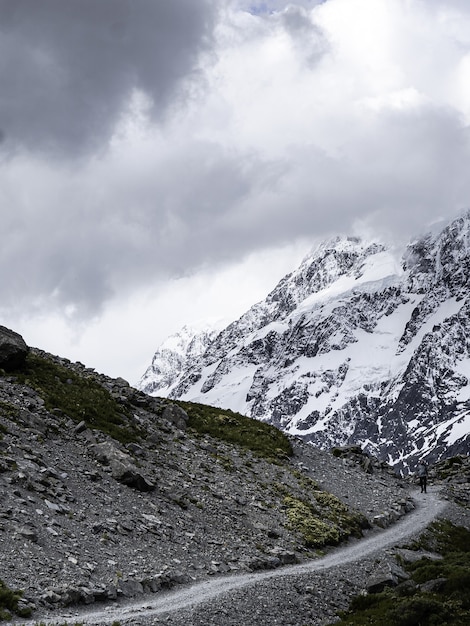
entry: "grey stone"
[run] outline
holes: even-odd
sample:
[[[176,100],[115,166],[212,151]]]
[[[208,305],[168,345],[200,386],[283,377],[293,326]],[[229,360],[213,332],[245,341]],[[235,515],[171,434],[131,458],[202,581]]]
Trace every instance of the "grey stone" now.
[[[419,585],[420,590],[426,593],[435,593],[441,591],[447,582],[447,578],[437,578],[424,583]]]
[[[30,526],[21,526],[16,529],[18,534],[27,539],[35,543],[38,541],[38,535],[36,529]]]
[[[26,344],[22,336],[15,332],[3,326],[0,326],[0,367],[7,371],[21,368],[24,365],[26,357],[29,351],[29,347]]]
[[[395,550],[395,554],[406,563],[413,563],[424,558],[431,560],[440,560],[443,558],[442,555],[422,550],[412,550],[403,548],[399,548]]]
[[[132,580],[127,580],[125,581],[120,581],[119,588],[125,597],[134,597],[140,595],[144,593],[144,589],[142,584],[138,581]]]
[[[154,490],[155,486],[153,482],[142,474],[133,463],[131,456],[118,449],[115,445],[105,441],[104,443],[91,445],[90,449],[101,464],[110,467],[113,478],[122,483],[139,491],[146,492]]]
[[[74,428],[74,433],[78,434],[81,433],[86,430],[87,427],[85,421],[80,421]]]
[[[181,430],[185,430],[186,429],[189,418],[188,414],[180,407],[173,404],[169,404],[163,411],[162,417],[169,422]]]
[[[382,591],[387,587],[396,587],[400,582],[408,579],[409,575],[398,565],[396,563],[387,561],[388,562],[383,562],[378,565],[369,577],[366,583],[366,590],[370,593],[378,593]]]

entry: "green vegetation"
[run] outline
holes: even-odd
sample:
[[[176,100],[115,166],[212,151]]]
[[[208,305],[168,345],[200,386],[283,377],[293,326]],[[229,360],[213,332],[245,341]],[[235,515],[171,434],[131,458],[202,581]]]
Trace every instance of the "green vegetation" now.
[[[268,424],[260,422],[229,410],[222,409],[194,403],[178,401],[177,403],[189,414],[189,427],[201,434],[207,434],[211,436],[251,451],[258,456],[276,462],[292,455],[292,447],[287,437],[276,428]]]
[[[0,402],[0,415],[3,415],[10,418],[14,418],[18,416],[19,412],[19,409],[13,404],[7,402],[1,401]]]
[[[31,609],[27,608],[19,608],[18,604],[22,597],[22,591],[13,591],[8,588],[2,580],[0,580],[0,621],[11,619],[13,614],[15,614],[21,617],[29,617],[31,614]]]
[[[284,497],[283,502],[288,520],[288,527],[300,533],[307,548],[313,548],[317,549],[329,545],[336,545],[351,536],[361,536],[363,529],[369,526],[367,518],[359,513],[351,512],[345,504],[331,493],[321,490],[314,480],[295,469],[292,473],[299,484],[302,496],[296,495],[287,488],[284,484],[276,483],[273,490]]]
[[[88,427],[102,431],[122,443],[128,443],[137,440],[139,434],[137,429],[131,421],[132,417],[130,411],[118,403],[106,389],[90,377],[80,376],[73,371],[47,358],[31,353],[27,357],[25,368],[15,373],[19,382],[30,386],[36,390],[43,399],[48,410],[58,409],[78,423],[83,420]]]
[[[307,548],[319,548],[328,545],[335,545],[339,543],[341,535],[339,527],[321,516],[321,515],[310,502],[289,496],[285,496],[283,503],[287,509],[287,515],[289,522],[289,527],[301,534]]]
[[[433,523],[417,542],[409,546],[414,549],[423,549],[437,552],[444,557],[440,560],[421,559],[413,563],[403,564],[411,577],[411,582],[406,582],[390,590],[358,597],[354,599],[349,610],[341,615],[341,621],[334,623],[340,626],[465,626],[470,623],[470,599],[468,592],[470,585],[470,531],[462,527],[456,527],[446,520],[442,520]],[[426,585],[420,586],[431,581],[437,581],[426,589]]]
[[[329,545],[336,545],[351,535],[360,536],[362,530],[366,525],[367,521],[362,515],[349,512],[348,507],[332,494],[316,489],[313,494],[317,505],[304,499],[297,498],[290,495],[285,496],[283,503],[286,509],[289,527],[302,535],[307,548],[319,548]]]

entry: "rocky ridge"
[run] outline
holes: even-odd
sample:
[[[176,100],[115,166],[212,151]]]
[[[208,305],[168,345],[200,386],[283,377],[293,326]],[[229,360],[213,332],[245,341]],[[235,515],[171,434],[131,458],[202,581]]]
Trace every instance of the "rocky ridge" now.
[[[292,456],[268,460],[243,447],[197,432],[191,426],[191,416],[179,404],[145,395],[121,379],[111,379],[86,367],[32,348],[23,371],[0,372],[0,578],[8,588],[25,590],[20,606],[39,610],[133,597],[219,574],[273,568],[313,557],[325,540],[334,543],[352,533],[368,532],[365,527],[386,526],[414,507],[407,485],[386,466],[353,449],[339,450],[336,456],[291,438]],[[90,394],[102,390],[120,410],[126,429],[116,430],[116,438],[91,423],[86,411],[69,416],[63,407],[51,405],[51,396],[44,393],[49,379],[43,374],[52,375],[54,387],[63,388],[74,399],[81,383]],[[313,524],[308,541],[302,522],[306,510]],[[220,412],[219,421],[236,418]]]

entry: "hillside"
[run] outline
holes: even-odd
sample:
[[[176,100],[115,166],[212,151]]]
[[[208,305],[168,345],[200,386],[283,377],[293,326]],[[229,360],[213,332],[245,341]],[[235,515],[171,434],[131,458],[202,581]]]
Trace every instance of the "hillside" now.
[[[297,269],[283,278],[269,295],[212,339],[202,352],[179,360],[179,366],[166,368],[164,385],[159,384],[166,357],[159,349],[138,387],[149,393],[229,408],[271,424],[326,449],[340,445],[357,445],[405,473],[414,470],[418,457],[425,456],[431,462],[470,451],[470,216],[468,210],[438,231],[412,240],[401,258],[379,241],[364,241],[357,237],[335,237],[314,248]]]
[[[7,589],[24,591],[15,611],[33,611],[133,597],[223,573],[267,569],[305,560],[353,535],[358,537],[368,526],[385,526],[414,507],[407,490],[388,468],[352,450],[338,451],[339,457],[314,448],[281,433],[273,427],[228,411],[149,397],[129,386],[124,380],[108,378],[79,363],[73,363],[37,349],[29,349],[22,364],[0,371],[0,578]]]

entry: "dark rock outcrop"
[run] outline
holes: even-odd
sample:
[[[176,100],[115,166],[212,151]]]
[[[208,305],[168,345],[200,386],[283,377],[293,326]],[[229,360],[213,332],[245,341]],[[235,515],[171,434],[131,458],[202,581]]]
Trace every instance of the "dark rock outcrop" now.
[[[10,371],[21,368],[24,364],[29,348],[21,335],[3,326],[0,326],[0,367],[6,371]]]

